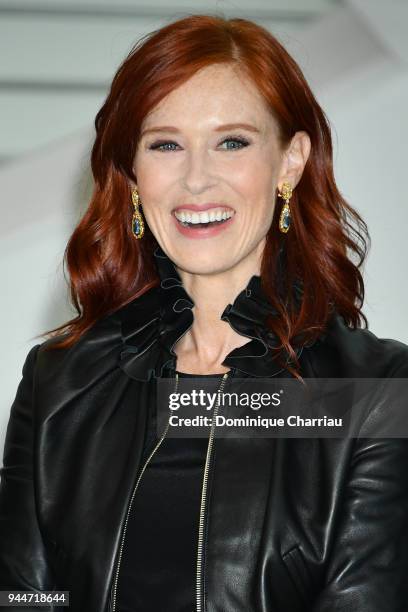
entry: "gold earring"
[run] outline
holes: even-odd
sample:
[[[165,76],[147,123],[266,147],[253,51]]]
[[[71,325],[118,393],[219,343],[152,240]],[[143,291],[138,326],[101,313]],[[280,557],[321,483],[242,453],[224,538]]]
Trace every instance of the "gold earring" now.
[[[284,181],[281,192],[278,189],[278,197],[284,198],[285,202],[282,208],[279,220],[279,228],[281,232],[286,233],[288,232],[291,224],[291,215],[289,203],[290,199],[292,196],[292,189],[290,183]]]
[[[144,222],[141,214],[139,208],[139,195],[137,189],[133,189],[132,192],[132,202],[134,206],[134,211],[132,221],[132,232],[134,236],[138,239],[142,238],[144,231]]]

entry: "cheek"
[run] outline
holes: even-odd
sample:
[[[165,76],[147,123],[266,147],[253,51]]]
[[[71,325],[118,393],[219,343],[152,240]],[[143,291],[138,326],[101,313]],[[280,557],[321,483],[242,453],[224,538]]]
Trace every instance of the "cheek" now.
[[[156,197],[161,197],[161,193],[167,186],[171,179],[171,172],[167,168],[168,164],[167,164],[156,155],[149,155],[151,154],[141,152],[135,157],[134,170],[138,182],[138,186],[141,192],[145,194],[145,198],[154,199]]]
[[[138,188],[141,195],[142,203],[145,203],[145,210],[148,210],[153,215],[155,210],[159,210],[165,206],[169,196],[169,182],[165,171],[155,172],[154,173],[148,165],[144,165],[136,175],[138,182]]]
[[[235,167],[229,169],[230,180],[241,193],[250,195],[252,199],[256,196],[256,200],[265,199],[273,199],[274,187],[276,179],[276,173],[274,170],[274,163],[266,163],[265,160],[270,158],[266,151],[261,156],[257,151],[257,155],[248,155],[245,160],[239,160]]]
[[[251,215],[261,221],[271,221],[272,219],[276,198],[273,178],[270,173],[263,172],[256,175],[252,174],[245,180],[240,183],[240,194],[245,204],[244,209],[248,211]]]

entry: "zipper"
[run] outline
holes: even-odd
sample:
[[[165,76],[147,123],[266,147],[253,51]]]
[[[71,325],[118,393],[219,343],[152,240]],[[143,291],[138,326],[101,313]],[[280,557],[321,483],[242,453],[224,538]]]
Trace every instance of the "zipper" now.
[[[213,445],[215,426],[215,418],[220,407],[219,396],[216,405],[214,409],[212,422],[207,449],[202,488],[200,508],[197,559],[196,592],[197,612],[202,612],[202,567],[203,545],[203,537],[204,529],[208,479]],[[120,568],[127,528],[129,518],[134,498],[141,479],[147,466],[167,434],[170,423],[170,412],[169,419],[163,432],[158,442],[146,460],[136,481],[127,510],[120,543],[118,560],[111,588],[110,606],[109,607],[110,612],[115,612],[116,608],[116,602],[118,581]],[[227,380],[229,372],[226,372],[223,376],[218,392],[222,392]],[[174,392],[177,392],[179,378],[176,372],[176,380]]]
[[[208,481],[213,445],[215,426],[215,420],[220,406],[219,397],[218,397],[216,405],[214,409],[210,433],[208,442],[205,466],[204,471],[200,509],[198,541],[197,558],[196,583],[196,612],[203,612],[203,589],[202,570],[203,548],[203,537],[204,533],[207,492]],[[223,376],[218,392],[218,394],[222,392],[227,380],[229,372],[226,372]]]
[[[148,464],[163,441],[169,428],[170,420],[170,412],[169,414],[169,418],[165,428],[159,440],[146,460],[136,481],[128,507],[122,534],[115,574],[111,589],[110,612],[115,612],[116,606],[117,588],[120,568],[128,522],[133,501],[141,479]],[[176,372],[176,384],[175,382],[174,392],[177,392],[178,382],[178,375]]]

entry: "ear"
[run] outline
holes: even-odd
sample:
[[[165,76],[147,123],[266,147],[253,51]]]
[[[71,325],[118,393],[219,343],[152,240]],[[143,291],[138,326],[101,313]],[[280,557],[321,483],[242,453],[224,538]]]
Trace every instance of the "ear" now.
[[[293,190],[300,180],[311,150],[311,142],[308,133],[304,131],[298,131],[292,138],[290,143],[283,153],[283,157],[281,171],[278,178],[278,186],[280,190],[283,182],[289,182]]]

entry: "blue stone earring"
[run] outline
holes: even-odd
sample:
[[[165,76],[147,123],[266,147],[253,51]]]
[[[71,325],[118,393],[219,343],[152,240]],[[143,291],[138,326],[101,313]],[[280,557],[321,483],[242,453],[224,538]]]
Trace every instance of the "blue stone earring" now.
[[[144,222],[141,214],[139,208],[139,195],[137,189],[133,189],[132,192],[132,202],[134,206],[134,211],[132,221],[132,232],[134,236],[138,239],[142,238],[144,231]]]
[[[279,220],[279,228],[281,232],[286,233],[289,231],[290,226],[291,222],[291,218],[289,202],[292,195],[292,189],[290,183],[283,183],[281,191],[278,190],[278,197],[284,198],[285,202],[282,208]]]

